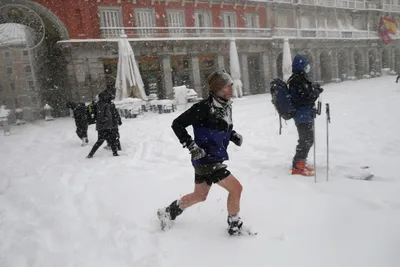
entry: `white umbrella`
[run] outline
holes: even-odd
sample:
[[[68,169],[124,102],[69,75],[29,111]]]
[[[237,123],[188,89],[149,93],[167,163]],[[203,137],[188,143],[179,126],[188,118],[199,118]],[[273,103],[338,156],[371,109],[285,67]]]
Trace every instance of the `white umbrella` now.
[[[286,82],[292,74],[292,58],[289,43],[289,41],[286,37],[284,40],[283,50],[282,65],[283,80]]]
[[[138,86],[141,96],[143,100],[148,100],[144,90],[144,86],[134,54],[131,46],[125,34],[122,34],[118,42],[119,52],[119,57],[117,71],[117,76],[115,85],[116,89],[116,100],[119,101],[128,97],[128,90],[127,85],[131,86]]]
[[[243,96],[243,92],[242,87],[243,85],[240,79],[241,78],[240,69],[239,59],[235,41],[233,38],[230,43],[230,70],[231,76],[233,80],[233,96],[236,97],[241,97]]]

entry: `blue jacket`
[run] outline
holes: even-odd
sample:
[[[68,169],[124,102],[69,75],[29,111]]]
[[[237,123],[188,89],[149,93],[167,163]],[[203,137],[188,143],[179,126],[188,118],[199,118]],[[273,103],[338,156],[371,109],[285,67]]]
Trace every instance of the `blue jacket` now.
[[[288,87],[292,97],[292,101],[296,109],[296,114],[294,118],[296,124],[308,123],[312,123],[313,119],[313,110],[315,103],[319,96],[320,92],[312,83],[307,75],[304,71],[305,67],[309,64],[307,59],[304,56],[298,55],[294,58],[292,65],[292,69],[293,75],[287,80]]]
[[[194,142],[206,151],[206,156],[198,160],[192,160],[192,165],[198,165],[221,162],[229,159],[227,149],[233,133],[232,113],[231,104],[222,102],[211,96],[210,97],[200,102],[195,104],[173,121],[172,128],[181,143],[185,147],[192,143],[193,140],[185,128],[192,125],[194,134]]]

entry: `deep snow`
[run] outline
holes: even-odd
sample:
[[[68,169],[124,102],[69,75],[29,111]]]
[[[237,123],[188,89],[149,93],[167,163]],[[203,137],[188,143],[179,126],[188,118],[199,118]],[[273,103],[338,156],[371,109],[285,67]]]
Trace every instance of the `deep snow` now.
[[[278,136],[278,120],[268,94],[249,96],[234,101],[233,110],[235,129],[245,137],[241,149],[231,144],[229,168],[240,180],[244,186],[241,215],[245,223],[259,232],[258,236],[233,238],[228,236],[226,230],[226,192],[217,186],[212,189],[207,201],[185,211],[169,232],[160,232],[155,211],[193,188],[193,174],[187,150],[182,148],[170,127],[172,120],[183,110],[169,114],[148,113],[136,119],[124,119],[120,130],[124,156],[113,158],[110,151],[100,148],[92,159],[85,159],[97,135],[93,125],[89,129],[90,146],[81,147],[71,117],[12,127],[10,136],[0,136],[0,266],[9,267],[39,266],[44,267],[171,267],[238,266],[355,267],[400,267],[400,180],[399,176],[400,148],[399,120],[400,108],[400,87],[393,76],[365,80],[325,85],[322,100],[330,103],[332,122],[330,126],[330,181],[325,182],[326,160],[326,130],[324,108],[317,121],[317,154],[318,182],[314,183],[313,177],[290,176],[290,167],[297,140],[296,130],[291,120],[282,128],[282,136]],[[349,174],[358,174],[363,165],[368,165],[375,176],[370,182],[345,178]]]

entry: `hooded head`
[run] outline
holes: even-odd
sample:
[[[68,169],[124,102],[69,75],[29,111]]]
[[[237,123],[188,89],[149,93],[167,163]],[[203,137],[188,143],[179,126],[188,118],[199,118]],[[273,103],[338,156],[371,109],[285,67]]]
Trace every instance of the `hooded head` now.
[[[99,102],[112,102],[110,101],[114,98],[113,97],[110,91],[109,90],[106,90],[102,91],[102,92],[98,94]]]
[[[73,103],[75,102],[69,101],[66,103],[66,107],[70,109],[75,109],[77,106],[77,104]]]
[[[292,73],[300,74],[301,73],[308,73],[310,69],[310,65],[308,61],[304,56],[300,55],[296,55],[292,63]]]
[[[232,89],[233,81],[230,75],[224,70],[220,70],[213,72],[208,78],[209,92],[225,100],[229,100],[231,98],[232,94]]]

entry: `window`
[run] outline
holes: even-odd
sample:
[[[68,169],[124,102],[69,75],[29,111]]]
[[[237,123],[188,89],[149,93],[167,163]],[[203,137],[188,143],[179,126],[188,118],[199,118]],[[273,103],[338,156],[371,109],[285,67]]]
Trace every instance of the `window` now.
[[[258,28],[260,27],[259,22],[259,18],[258,14],[254,13],[245,13],[245,27],[248,28]]]
[[[28,56],[29,54],[27,50],[24,50],[23,52],[23,56]]]
[[[235,28],[236,26],[236,14],[232,12],[225,12],[223,13],[222,14],[222,23],[223,27],[230,28]]]
[[[31,66],[30,65],[26,65],[25,68],[25,72],[27,73],[31,73],[32,71]]]
[[[38,97],[35,96],[31,97],[30,101],[31,99],[31,104],[34,106],[38,105],[37,104],[37,98]]]
[[[7,74],[12,74],[13,72],[13,71],[12,67],[7,67]]]
[[[35,86],[33,81],[28,81],[28,88],[33,91],[35,90]]]
[[[180,27],[185,27],[184,16],[184,11],[167,11],[168,27],[177,27],[182,28]],[[171,29],[168,31],[174,35],[178,35],[183,33],[183,30],[181,29]]]
[[[364,17],[360,15],[354,15],[352,19],[352,24],[355,29],[360,30],[366,30],[366,23],[364,23]]]
[[[292,10],[282,9],[278,9],[276,13],[276,27],[279,28],[297,28],[296,18],[295,14]]]
[[[10,83],[10,89],[13,91],[15,91],[15,85],[12,81],[12,83]]]
[[[305,30],[310,29],[315,29],[316,27],[316,22],[315,17],[307,14],[302,14],[300,18],[300,28]]]
[[[225,12],[221,14],[222,20],[222,26],[225,28],[236,28],[236,14],[232,12]],[[234,32],[234,30],[225,30],[223,31],[227,33],[230,32]]]
[[[135,22],[137,27],[145,27],[143,28],[150,27],[155,27],[155,14],[153,9],[138,8],[140,9],[135,9]],[[154,29],[140,29],[142,30],[138,30],[138,34],[141,36],[150,36],[155,32]]]
[[[195,23],[195,27],[203,27],[208,28],[206,27],[211,27],[211,19],[210,12],[201,10],[202,11],[195,11],[194,13]],[[197,29],[196,32],[199,33],[205,33],[210,32],[210,29]]]
[[[109,28],[122,27],[122,21],[121,8],[119,7],[99,7],[101,33],[103,37],[118,37],[121,33],[121,29],[106,29]]]
[[[9,58],[10,56],[10,52],[5,52],[4,55],[5,58]]]

